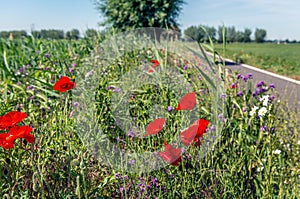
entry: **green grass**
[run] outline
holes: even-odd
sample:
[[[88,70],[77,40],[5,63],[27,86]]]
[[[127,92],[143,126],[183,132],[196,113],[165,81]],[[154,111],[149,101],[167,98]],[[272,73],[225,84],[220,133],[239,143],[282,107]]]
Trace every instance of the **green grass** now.
[[[238,62],[248,64],[272,72],[295,79],[300,80],[300,65],[299,60],[300,44],[256,44],[252,43],[248,44],[244,43],[233,43],[227,45],[226,53],[226,57]],[[222,45],[216,45],[216,50],[222,54]]]
[[[213,122],[213,112],[216,107],[212,106],[216,99],[213,91],[202,79],[198,79],[198,72],[191,68],[183,70],[187,57],[182,57],[154,49],[147,53],[148,49],[121,54],[115,62],[107,62],[102,59],[91,59],[92,55],[99,55],[96,46],[104,39],[71,41],[58,41],[36,40],[30,38],[22,40],[0,40],[0,91],[1,97],[0,116],[9,111],[20,109],[28,114],[22,125],[34,125],[33,133],[36,139],[32,145],[17,139],[15,148],[11,150],[0,149],[0,195],[6,198],[206,198],[299,198],[300,166],[299,162],[300,144],[300,129],[296,113],[292,112],[284,102],[278,102],[276,90],[270,89],[260,95],[275,95],[275,100],[269,101],[267,115],[258,119],[248,116],[254,105],[262,107],[261,101],[252,97],[249,84],[257,84],[251,80],[246,83],[239,80],[236,89],[228,89],[232,82],[236,82],[234,73],[225,78],[226,94],[226,113],[221,136],[213,149],[203,158],[199,158],[201,147],[189,147],[182,156],[183,160],[177,168],[167,164],[158,170],[146,173],[131,173],[107,166],[104,157],[94,156],[74,127],[76,120],[73,116],[75,95],[72,90],[61,94],[53,91],[52,87],[61,75],[67,75],[80,86],[78,76],[84,76],[88,66],[101,66],[99,71],[95,70],[96,74],[104,72],[95,80],[99,80],[99,92],[95,93],[97,103],[95,114],[99,116],[101,128],[112,143],[121,148],[139,151],[163,150],[163,140],[174,141],[174,136],[180,132],[180,122],[184,122],[180,113],[174,110],[165,114],[168,120],[167,128],[156,136],[143,139],[127,137],[127,130],[120,129],[115,124],[111,100],[115,93],[106,86],[122,87],[123,83],[121,76],[134,67],[142,65],[143,60],[157,59],[179,70],[178,75],[182,75],[191,85],[190,89],[203,90],[197,93],[197,113]],[[169,105],[176,107],[178,100],[172,92],[158,80],[155,85],[140,86],[137,92],[128,93],[135,97],[127,103],[131,116],[136,118],[136,123],[145,125],[151,121],[151,107],[160,103],[164,108]],[[243,91],[243,97],[237,97],[237,91]],[[68,71],[72,64],[76,64],[73,72]],[[195,53],[201,54],[199,49],[195,49]],[[46,58],[44,54],[49,54],[51,58]],[[280,154],[273,153],[280,149]],[[36,89],[26,88],[30,85]],[[153,77],[159,77],[155,72]],[[88,100],[83,97],[82,102]]]

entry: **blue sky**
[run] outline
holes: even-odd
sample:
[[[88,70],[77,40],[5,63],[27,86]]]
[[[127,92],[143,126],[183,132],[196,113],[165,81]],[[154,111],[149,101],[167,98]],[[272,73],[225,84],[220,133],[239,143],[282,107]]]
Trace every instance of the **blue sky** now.
[[[255,28],[262,28],[267,30],[267,39],[292,39],[300,40],[300,25],[298,21],[300,18],[300,0],[187,0],[183,8],[182,13],[179,18],[182,30],[189,26],[202,24],[217,27],[223,23],[227,26],[235,26],[237,30],[244,30],[244,28],[250,28],[254,32]],[[1,9],[0,16],[0,30],[23,30],[30,31],[32,27],[36,30],[53,28],[58,29],[69,30],[73,28],[77,28],[82,32],[88,28],[98,28],[97,23],[101,21],[100,14],[96,11],[92,0],[0,0]]]

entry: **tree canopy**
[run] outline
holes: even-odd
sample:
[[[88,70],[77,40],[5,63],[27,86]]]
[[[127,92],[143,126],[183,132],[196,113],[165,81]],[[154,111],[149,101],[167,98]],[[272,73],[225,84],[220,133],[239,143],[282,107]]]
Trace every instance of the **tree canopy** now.
[[[122,31],[134,29],[144,27],[152,27],[169,28],[179,30],[177,20],[185,0],[95,0],[97,8],[98,8],[105,20],[100,25],[108,27],[112,27]]]

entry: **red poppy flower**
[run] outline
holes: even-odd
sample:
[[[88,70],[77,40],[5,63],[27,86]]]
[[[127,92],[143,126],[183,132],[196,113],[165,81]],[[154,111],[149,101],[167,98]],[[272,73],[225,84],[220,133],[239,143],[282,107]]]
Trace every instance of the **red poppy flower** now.
[[[160,157],[166,161],[167,162],[174,166],[178,166],[179,162],[181,162],[181,157],[180,152],[181,154],[181,149],[179,148],[173,148],[171,145],[166,143],[166,141],[164,141],[164,146],[165,150],[164,152],[160,152],[158,153]]]
[[[152,64],[152,68],[154,69],[161,64],[156,60],[152,60],[150,61]],[[150,73],[155,72],[151,69],[149,69],[148,72]]]
[[[26,117],[27,117],[27,114],[22,112],[16,111],[12,111],[8,113],[3,116],[0,116],[0,130],[8,129],[10,127],[15,125],[20,122]]]
[[[199,140],[198,138],[202,137],[205,132],[208,125],[208,121],[204,119],[200,119],[196,121],[193,124],[185,130],[180,133],[180,138],[182,142],[185,146],[189,146],[193,141],[199,144]]]
[[[75,87],[75,83],[73,82],[71,82],[70,78],[65,76],[64,76],[60,78],[55,84],[53,88],[53,90],[58,90],[60,92],[64,92],[71,89]]]
[[[27,142],[32,143],[34,142],[34,136],[31,134],[30,133],[32,130],[32,128],[28,126],[14,126],[16,127],[12,127],[9,132],[10,136],[9,136],[5,139],[9,142],[12,142],[16,140],[14,139],[20,138],[20,139],[24,138]]]
[[[189,93],[185,95],[181,98],[177,107],[176,110],[192,110],[196,104],[196,92],[191,92],[193,93]]]
[[[154,135],[161,131],[163,127],[165,120],[165,118],[160,118],[156,119],[149,123],[146,129],[146,131],[147,133],[143,135],[146,136],[147,136],[151,134]]]
[[[7,138],[11,136],[9,133],[4,133],[0,134],[0,146],[5,149],[10,149],[14,147],[14,142],[8,141],[7,142]]]

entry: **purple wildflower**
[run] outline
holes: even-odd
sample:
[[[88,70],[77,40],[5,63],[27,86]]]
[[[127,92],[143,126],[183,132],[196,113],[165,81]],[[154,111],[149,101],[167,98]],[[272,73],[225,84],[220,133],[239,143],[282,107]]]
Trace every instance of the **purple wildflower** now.
[[[122,176],[119,172],[115,174],[115,178],[119,180],[122,180],[124,178]]]
[[[119,93],[121,90],[121,88],[116,88],[112,90],[112,92]]]
[[[129,128],[127,136],[130,137],[134,137],[135,136],[134,132],[130,129]]]
[[[50,56],[51,55],[47,53],[43,56],[46,58],[49,58]]]
[[[220,98],[223,99],[227,98],[226,97],[226,94],[222,94],[224,93],[220,94]]]
[[[275,88],[275,86],[272,82],[268,87],[269,89],[274,88]]]
[[[236,79],[242,79],[243,77],[243,75],[239,74],[237,74],[236,77]]]
[[[74,68],[70,68],[68,69],[70,73],[73,73],[74,72]]]
[[[263,83],[265,82],[261,81],[256,84],[257,89],[259,87],[261,87],[265,84]]]
[[[132,160],[128,160],[128,164],[131,165],[135,164],[135,160],[134,159]]]
[[[74,102],[73,105],[74,107],[78,107],[79,106],[79,102]]]
[[[27,85],[27,90],[29,90],[33,89],[33,86],[29,85],[28,87]]]
[[[186,65],[182,68],[185,70],[189,69],[188,68],[188,66]]]
[[[267,129],[267,127],[265,126],[263,126],[259,129],[262,131],[266,131]]]
[[[243,79],[244,82],[247,82],[248,78],[247,76],[244,76]]]
[[[242,96],[243,94],[242,90],[241,92],[240,90],[237,94],[238,97]]]
[[[253,75],[250,73],[249,73],[246,75],[247,79],[252,79]]]
[[[93,70],[89,71],[88,73],[86,73],[85,77],[89,77],[89,76],[93,75],[94,71],[95,70]]]
[[[167,109],[168,112],[170,112],[174,109],[173,108],[172,106],[168,106]]]
[[[242,108],[243,112],[247,112],[247,108],[245,107]]]
[[[73,63],[70,65],[74,68],[76,65],[77,64]]]

